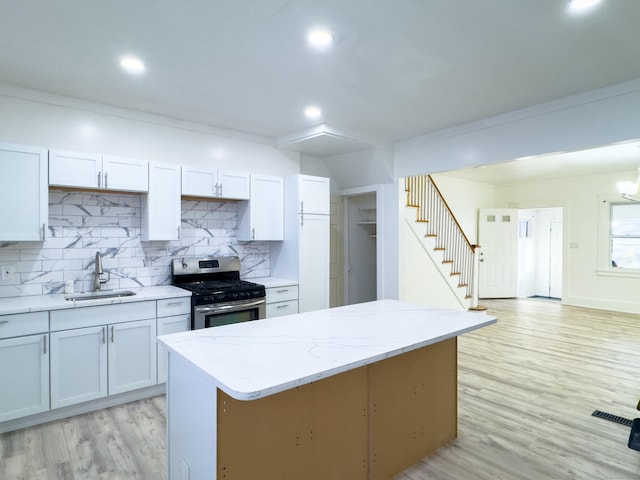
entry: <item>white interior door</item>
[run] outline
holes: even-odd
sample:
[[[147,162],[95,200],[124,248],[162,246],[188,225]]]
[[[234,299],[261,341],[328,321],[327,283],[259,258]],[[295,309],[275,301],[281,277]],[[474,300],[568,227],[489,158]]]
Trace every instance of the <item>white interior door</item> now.
[[[518,209],[480,209],[478,226],[479,230],[479,298],[509,298],[517,296],[518,276]]]
[[[549,297],[562,298],[562,222],[555,221],[550,223],[550,241],[549,276]]]

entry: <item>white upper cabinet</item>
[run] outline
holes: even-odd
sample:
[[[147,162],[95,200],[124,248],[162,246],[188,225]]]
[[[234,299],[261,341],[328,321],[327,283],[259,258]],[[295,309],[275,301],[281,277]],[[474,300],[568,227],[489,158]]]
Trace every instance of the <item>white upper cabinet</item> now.
[[[86,153],[70,152],[55,150],[49,150],[49,185],[56,186],[139,192],[148,192],[148,162],[130,158]]]
[[[250,175],[245,173],[236,172],[225,170],[218,170],[218,174],[219,192],[218,196],[222,198],[235,199],[250,199]]]
[[[222,170],[213,170],[186,166],[182,166],[182,195],[189,196],[231,199],[249,199],[250,193],[250,175],[245,173]]]
[[[282,178],[262,175],[251,175],[251,198],[248,202],[244,202],[240,205],[238,214],[239,218],[238,239],[242,241],[276,241],[284,239],[284,184]]]
[[[47,155],[46,149],[34,147],[4,144],[0,144],[0,206],[0,241],[41,241],[45,239],[46,227],[48,220]]]
[[[142,199],[141,237],[143,241],[169,241],[179,239],[180,233],[181,211],[181,195],[180,166],[176,164],[149,162],[149,191]]]
[[[299,213],[310,214],[321,214],[328,215],[330,212],[330,182],[329,178],[304,175],[298,175],[298,197],[300,204],[298,205]]]
[[[103,188],[115,190],[143,192],[147,192],[149,188],[148,175],[148,162],[146,161],[124,157],[110,156],[105,155],[103,158],[102,168],[103,176]]]

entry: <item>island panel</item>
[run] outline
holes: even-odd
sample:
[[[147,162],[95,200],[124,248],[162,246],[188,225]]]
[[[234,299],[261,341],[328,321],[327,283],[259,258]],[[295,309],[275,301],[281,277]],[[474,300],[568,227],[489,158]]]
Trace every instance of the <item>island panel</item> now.
[[[289,480],[321,480],[343,478],[353,480],[368,479],[369,435],[369,380],[367,368],[360,368],[273,395],[252,401],[236,400],[219,389],[217,402],[218,420],[217,430],[218,444],[217,478],[228,480],[270,479]]]

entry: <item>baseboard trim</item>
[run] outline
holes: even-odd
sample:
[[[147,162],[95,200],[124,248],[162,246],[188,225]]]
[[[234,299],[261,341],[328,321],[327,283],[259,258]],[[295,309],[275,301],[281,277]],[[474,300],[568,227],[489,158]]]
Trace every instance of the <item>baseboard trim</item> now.
[[[159,395],[166,394],[166,384],[162,384],[156,385],[95,400],[75,405],[60,408],[25,417],[15,419],[0,423],[0,433],[4,433],[25,428],[66,418],[110,407]]]

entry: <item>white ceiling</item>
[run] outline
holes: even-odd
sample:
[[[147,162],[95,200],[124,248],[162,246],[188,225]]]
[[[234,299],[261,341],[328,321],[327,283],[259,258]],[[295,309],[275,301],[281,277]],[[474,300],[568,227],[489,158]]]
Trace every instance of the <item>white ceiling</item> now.
[[[609,174],[615,172],[634,171],[640,167],[640,142],[635,141],[575,152],[564,152],[529,158],[518,159],[510,162],[442,173],[447,176],[494,185],[516,184],[526,182],[550,180],[559,178]]]
[[[0,0],[0,82],[167,116],[278,139],[315,125],[301,115],[306,104],[317,103],[325,114],[316,122],[357,132],[385,142],[396,141],[640,77],[640,0],[607,0],[594,11],[580,16],[568,15],[565,0],[190,0],[116,1],[94,0]],[[329,51],[317,52],[305,44],[306,30],[321,24],[335,31],[337,42]],[[138,54],[147,64],[147,73],[135,78],[117,68],[118,58],[125,53]],[[315,144],[311,151],[324,156]]]

